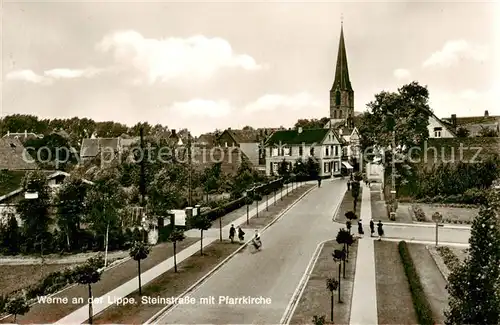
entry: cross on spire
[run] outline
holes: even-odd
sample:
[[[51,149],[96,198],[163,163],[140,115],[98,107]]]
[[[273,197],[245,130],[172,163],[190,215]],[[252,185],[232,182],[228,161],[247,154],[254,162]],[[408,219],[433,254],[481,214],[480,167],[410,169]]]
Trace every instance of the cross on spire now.
[[[343,20],[344,16],[343,18],[343,13],[341,13],[341,25],[343,25]]]

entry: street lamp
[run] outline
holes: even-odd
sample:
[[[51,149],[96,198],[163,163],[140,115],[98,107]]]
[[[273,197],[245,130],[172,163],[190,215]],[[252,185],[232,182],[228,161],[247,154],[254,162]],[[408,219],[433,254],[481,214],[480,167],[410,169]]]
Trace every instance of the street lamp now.
[[[443,217],[439,212],[435,212],[432,216],[432,220],[434,221],[436,226],[435,231],[435,246],[438,247],[438,230],[440,226],[444,226],[439,223],[442,222]]]
[[[247,226],[249,223],[249,191],[251,190],[245,190],[243,194],[245,198],[246,210],[246,218]]]
[[[43,247],[43,235],[45,234],[37,234],[35,238],[35,242],[40,244],[40,250],[41,260],[42,268],[44,264]],[[39,197],[38,192],[31,189],[27,189],[24,196],[25,198],[26,199],[31,200],[38,199]]]

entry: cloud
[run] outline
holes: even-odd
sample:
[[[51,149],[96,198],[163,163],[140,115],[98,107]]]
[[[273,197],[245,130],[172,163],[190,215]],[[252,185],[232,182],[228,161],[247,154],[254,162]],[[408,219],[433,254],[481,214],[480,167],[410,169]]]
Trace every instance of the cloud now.
[[[429,67],[433,66],[448,67],[458,64],[462,60],[485,61],[488,57],[486,47],[471,44],[464,40],[455,40],[446,42],[442,49],[434,53],[423,63],[423,67]]]
[[[89,78],[93,77],[100,73],[100,69],[93,68],[81,69],[66,69],[62,68],[60,69],[54,69],[45,71],[44,74],[46,76],[55,79],[71,79],[84,77]]]
[[[187,102],[177,102],[168,107],[170,110],[176,114],[178,114],[184,118],[202,118],[206,117],[211,118],[215,118],[224,117],[230,114],[231,111],[231,107],[228,101],[220,100],[222,101],[216,101],[200,99],[194,99]]]
[[[57,69],[46,70],[40,75],[31,70],[18,70],[10,72],[6,74],[6,80],[15,81],[22,81],[39,84],[48,85],[52,84],[53,81],[59,79],[91,78],[95,76],[101,72],[101,69],[92,68],[82,69],[77,69],[55,68]]]
[[[301,110],[306,110],[316,108],[322,106],[322,103],[309,94],[304,92],[298,94],[292,95],[288,95],[268,94],[260,97],[256,101],[246,105],[245,110],[250,113],[256,112],[267,111],[274,111],[283,108],[296,111]]]
[[[394,77],[396,77],[398,79],[409,79],[411,74],[410,75],[410,71],[406,69],[395,69],[393,73]]]
[[[497,115],[500,113],[496,104],[498,95],[493,86],[491,89],[482,90],[466,89],[462,91],[450,93],[451,92],[437,92],[437,91],[430,93],[429,104],[438,117],[448,117],[452,114],[456,114],[458,116],[482,116],[485,110],[489,111],[490,115]]]
[[[131,67],[137,72],[145,77],[148,83],[165,82],[175,79],[186,78],[206,80],[211,78],[218,70],[229,67],[247,70],[257,70],[263,68],[248,54],[235,54],[229,42],[221,38],[208,38],[204,36],[195,36],[187,38],[176,38],[158,39],[146,38],[136,31],[129,30],[112,33],[104,37],[100,43],[96,45],[97,49],[105,53],[112,53],[119,64],[125,67]]]
[[[17,71],[13,71],[6,74],[6,80],[15,81],[23,81],[33,83],[42,83],[46,80],[45,79],[44,77],[37,74],[34,71],[30,70],[15,70]]]

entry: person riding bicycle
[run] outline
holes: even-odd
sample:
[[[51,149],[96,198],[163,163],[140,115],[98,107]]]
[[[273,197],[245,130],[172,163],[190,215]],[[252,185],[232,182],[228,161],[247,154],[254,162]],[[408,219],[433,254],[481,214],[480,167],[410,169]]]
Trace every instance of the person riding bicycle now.
[[[253,246],[254,244],[255,249],[260,249],[262,245],[261,239],[260,237],[260,233],[259,235],[258,230],[255,230],[255,234],[253,239],[252,242]]]

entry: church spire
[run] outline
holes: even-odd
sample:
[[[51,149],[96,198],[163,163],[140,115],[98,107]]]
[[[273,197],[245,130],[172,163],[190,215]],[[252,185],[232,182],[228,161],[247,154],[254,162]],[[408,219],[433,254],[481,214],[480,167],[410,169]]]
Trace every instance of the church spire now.
[[[337,61],[335,74],[335,78],[334,82],[332,86],[332,90],[338,89],[341,90],[346,90],[351,91],[353,90],[351,84],[349,76],[347,58],[344,38],[343,27],[343,16],[341,19],[341,29],[339,45],[337,57]]]

